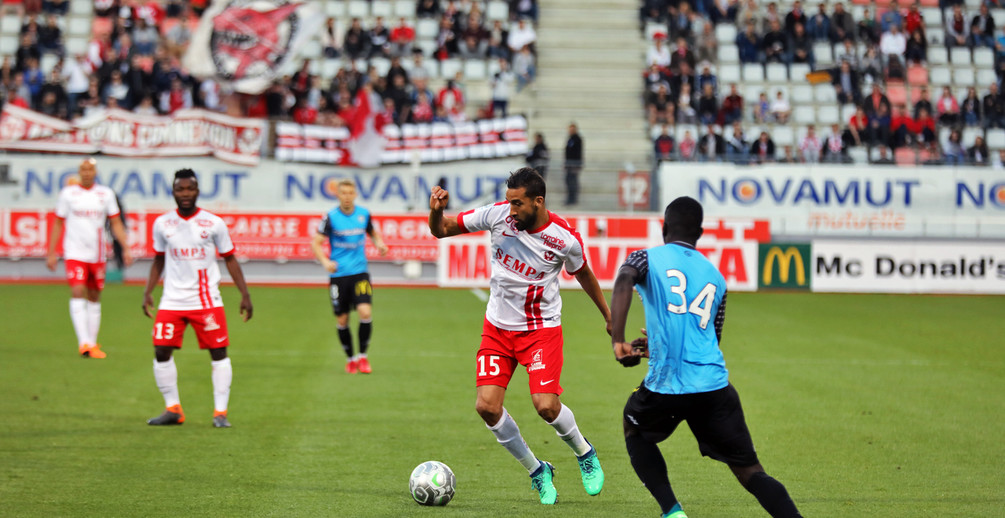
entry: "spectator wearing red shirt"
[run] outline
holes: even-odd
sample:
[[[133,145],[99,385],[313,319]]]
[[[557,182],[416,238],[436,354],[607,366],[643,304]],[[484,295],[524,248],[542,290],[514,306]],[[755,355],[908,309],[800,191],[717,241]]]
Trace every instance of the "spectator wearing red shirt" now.
[[[936,142],[935,121],[928,110],[924,108],[919,110],[918,116],[914,121],[913,129],[912,133],[920,138],[921,142],[928,144]]]
[[[169,114],[181,109],[192,108],[193,102],[191,90],[187,88],[179,78],[176,77],[171,80],[171,88],[161,94],[160,101],[160,109],[162,113]]]
[[[936,110],[940,124],[954,125],[960,122],[960,110],[959,105],[952,93],[950,87],[946,86],[943,89],[942,95],[939,99],[936,105]]]
[[[303,100],[298,100],[296,106],[293,111],[293,121],[299,124],[315,124],[318,116],[318,111]]]
[[[392,54],[398,56],[405,56],[411,53],[411,47],[415,40],[415,30],[407,22],[405,17],[401,17],[398,24],[391,30],[390,41],[392,45]]]
[[[921,29],[923,36],[924,34],[925,27],[923,18],[918,8],[917,3],[913,3],[909,6],[903,20],[905,34],[912,34],[917,29]]]
[[[719,120],[719,125],[726,125],[742,119],[744,102],[743,98],[738,92],[737,85],[734,83],[730,85],[730,94],[724,98],[720,109]]]
[[[427,123],[432,122],[434,114],[433,106],[429,97],[426,91],[419,91],[415,102],[412,108],[412,122],[417,123]]]
[[[663,161],[670,160],[674,152],[675,143],[673,137],[668,134],[668,125],[664,124],[662,127],[661,133],[654,141],[654,150],[657,161]]]
[[[439,91],[437,97],[436,104],[445,108],[451,121],[454,122],[462,122],[466,120],[465,111],[465,100],[463,92],[453,80],[448,80],[444,88]]]
[[[915,127],[915,122],[902,106],[894,106],[890,122],[891,138],[891,147],[895,149],[913,143],[917,136],[914,132]]]
[[[849,120],[848,127],[845,138],[846,141],[852,142],[857,146],[861,146],[864,138],[869,145],[874,144],[868,138],[867,128],[869,120],[862,108],[859,106]]]

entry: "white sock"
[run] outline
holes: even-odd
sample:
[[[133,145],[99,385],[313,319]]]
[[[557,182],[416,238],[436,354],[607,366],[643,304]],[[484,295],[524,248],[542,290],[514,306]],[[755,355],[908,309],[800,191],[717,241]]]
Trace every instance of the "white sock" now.
[[[503,414],[497,425],[487,427],[495,436],[498,442],[504,447],[531,473],[540,466],[540,462],[531,451],[520,433],[519,427],[513,418],[509,414],[503,407]]]
[[[87,323],[89,335],[88,338],[88,343],[93,344],[98,344],[97,339],[100,327],[101,319],[101,302],[96,302],[86,301],[86,307]]]
[[[78,340],[78,347],[88,343],[90,334],[88,328],[87,307],[86,309],[87,301],[83,298],[71,298],[69,304],[69,310],[72,324]]]
[[[579,430],[573,412],[562,403],[562,408],[554,421],[549,423],[556,431],[558,435],[575,453],[577,457],[581,457],[590,451],[591,447]]]
[[[214,391],[214,408],[216,412],[226,412],[228,407],[229,398],[232,379],[232,370],[231,359],[228,357],[221,360],[211,362],[212,368],[212,380]]]
[[[180,405],[180,398],[177,381],[177,369],[173,357],[166,362],[158,362],[155,358],[153,369],[156,383],[158,388],[164,397],[165,407],[171,407],[175,405]]]

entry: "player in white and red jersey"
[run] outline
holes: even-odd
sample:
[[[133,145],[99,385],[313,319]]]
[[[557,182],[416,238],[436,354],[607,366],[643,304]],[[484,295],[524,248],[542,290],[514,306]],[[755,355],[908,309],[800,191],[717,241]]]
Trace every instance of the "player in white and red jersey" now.
[[[105,223],[109,221],[113,237],[123,245],[123,260],[127,266],[134,262],[127,244],[126,230],[119,216],[120,211],[115,194],[110,188],[96,183],[96,159],[89,158],[80,163],[78,181],[70,183],[60,191],[57,203],[56,214],[48,246],[47,267],[54,272],[59,259],[56,247],[61,235],[66,275],[71,289],[70,310],[71,321],[78,340],[78,351],[83,357],[106,358],[97,341],[101,318],[100,296],[104,286],[106,254]]]
[[[196,203],[199,192],[196,175],[190,168],[176,171],[173,187],[177,210],[159,216],[153,224],[153,245],[156,255],[149,274],[143,298],[143,311],[150,318],[153,304],[152,291],[164,273],[164,288],[156,314],[153,332],[153,343],[155,351],[154,374],[157,385],[164,398],[166,409],[162,415],[148,420],[149,425],[183,424],[184,420],[177,383],[177,370],[172,355],[175,349],[180,349],[186,325],[192,325],[201,349],[209,349],[212,362],[212,380],[214,391],[214,409],[213,426],[230,427],[227,414],[232,376],[231,361],[227,354],[229,339],[219,284],[221,278],[216,255],[222,256],[232,279],[242,295],[240,309],[245,321],[251,319],[253,309],[242,270],[234,255],[235,249],[226,226],[221,218],[197,207]]]
[[[538,413],[574,451],[578,460],[584,487],[589,495],[597,495],[603,487],[604,475],[595,450],[580,432],[572,411],[560,401],[560,380],[563,361],[560,295],[558,277],[563,267],[574,276],[599,309],[610,333],[612,316],[595,275],[587,264],[580,235],[565,220],[547,210],[545,203],[546,186],[542,177],[533,168],[521,168],[507,179],[506,201],[460,213],[456,218],[444,217],[443,212],[449,200],[449,193],[439,187],[433,187],[430,199],[429,228],[437,238],[488,230],[491,238],[491,292],[482,331],[482,340],[476,359],[477,411],[500,443],[527,469],[542,504],[554,504],[558,495],[553,483],[553,465],[536,458],[525,442],[516,423],[503,406],[506,388],[518,363],[527,369],[532,401]]]

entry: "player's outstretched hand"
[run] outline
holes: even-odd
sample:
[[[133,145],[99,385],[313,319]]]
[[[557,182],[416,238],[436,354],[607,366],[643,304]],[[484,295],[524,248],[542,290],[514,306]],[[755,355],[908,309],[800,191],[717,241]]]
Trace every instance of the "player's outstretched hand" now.
[[[243,321],[246,322],[252,318],[253,312],[253,307],[249,295],[243,295],[240,305],[240,312],[243,316]]]
[[[449,192],[438,186],[434,186],[431,191],[429,206],[431,210],[442,210],[446,208],[449,200]]]
[[[642,356],[638,351],[634,350],[631,344],[624,342],[617,342],[613,344],[614,355],[617,361],[625,367],[632,367],[638,365],[641,361]]]
[[[382,256],[386,256],[387,255],[389,250],[388,246],[382,243],[381,244],[377,246],[378,253]]]
[[[154,303],[151,294],[144,294],[142,306],[143,313],[149,318],[154,318],[150,310],[154,305]]]
[[[329,259],[325,259],[322,264],[326,271],[330,273],[335,273],[338,266],[336,262]]]

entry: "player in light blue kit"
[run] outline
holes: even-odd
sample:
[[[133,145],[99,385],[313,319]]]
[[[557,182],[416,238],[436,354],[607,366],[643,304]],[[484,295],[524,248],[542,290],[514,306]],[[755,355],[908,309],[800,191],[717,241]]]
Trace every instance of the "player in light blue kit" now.
[[[783,484],[765,473],[757,457],[744,417],[738,394],[728,380],[728,373],[719,345],[725,316],[726,288],[724,277],[695,247],[702,233],[703,209],[698,201],[681,196],[666,207],[663,229],[664,245],[631,253],[616,276],[611,303],[613,329],[612,344],[616,359],[627,367],[638,365],[643,357],[649,357],[649,369],[643,382],[630,396],[623,413],[626,445],[633,468],[660,505],[664,518],[687,518],[669,483],[666,464],[657,444],[670,436],[682,421],[687,421],[703,455],[727,464],[739,481],[773,517],[801,517]],[[645,308],[647,336],[626,343],[625,327],[634,287],[639,291]]]
[[[373,224],[368,210],[355,205],[356,189],[353,181],[346,179],[339,182],[337,188],[339,204],[324,216],[311,243],[314,255],[330,275],[329,295],[337,323],[338,336],[347,356],[346,372],[351,374],[358,372],[369,374],[371,369],[367,354],[372,328],[372,290],[365,252],[365,239],[368,234],[381,255],[386,255],[388,250],[379,231]],[[349,330],[349,313],[355,307],[359,316],[358,338],[360,347],[358,356],[354,354],[352,336]],[[330,255],[326,255],[323,246],[326,239],[330,245]]]

